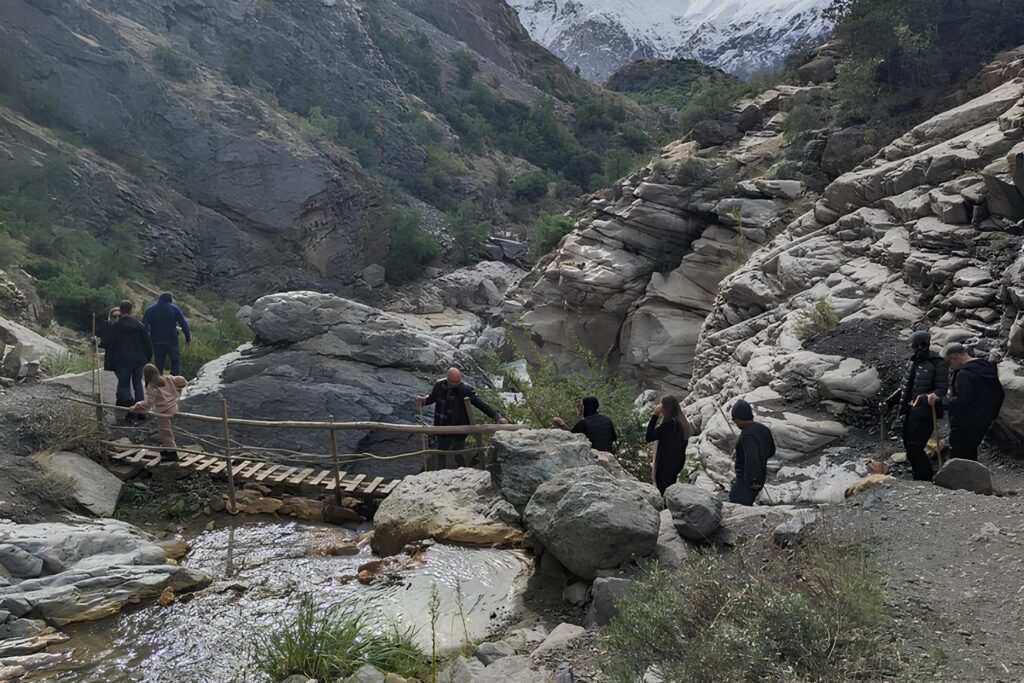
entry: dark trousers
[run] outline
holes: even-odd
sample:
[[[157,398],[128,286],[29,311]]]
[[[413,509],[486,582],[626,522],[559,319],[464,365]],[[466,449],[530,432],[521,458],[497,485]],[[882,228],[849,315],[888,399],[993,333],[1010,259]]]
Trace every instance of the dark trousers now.
[[[134,368],[119,367],[114,370],[117,379],[116,404],[120,406],[131,406],[138,402],[144,401],[143,369],[145,365],[140,365]]]
[[[467,461],[471,458],[465,454],[431,454],[427,459],[427,470],[449,469],[468,466]],[[434,449],[446,451],[458,451],[465,448],[466,435],[449,435],[443,434],[435,436]]]
[[[934,430],[933,418],[929,417],[905,417],[903,427],[903,442],[908,460],[911,465],[914,479],[921,481],[931,481],[933,476],[933,470],[925,449],[926,445]]]
[[[180,359],[180,348],[178,343],[169,344],[163,343],[153,343],[154,365],[163,373],[165,369],[165,362],[169,357],[170,363],[171,374],[177,376],[181,374]]]
[[[978,448],[983,440],[987,430],[969,429],[960,428],[955,425],[951,427],[949,441],[952,457],[977,461],[978,457]]]
[[[734,479],[729,492],[729,502],[747,506],[752,506],[761,490],[752,488],[748,482],[738,479]]]

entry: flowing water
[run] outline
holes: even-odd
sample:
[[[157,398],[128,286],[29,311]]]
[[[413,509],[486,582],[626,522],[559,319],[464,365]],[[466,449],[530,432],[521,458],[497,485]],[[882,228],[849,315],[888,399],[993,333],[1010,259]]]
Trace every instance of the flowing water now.
[[[366,586],[354,579],[359,566],[376,559],[365,546],[354,556],[325,555],[340,546],[349,546],[361,530],[299,522],[224,520],[228,527],[201,532],[189,540],[193,547],[183,564],[212,574],[215,583],[189,600],[180,600],[165,608],[154,603],[101,621],[70,626],[63,630],[72,638],[62,648],[75,650],[73,658],[59,670],[47,673],[44,679],[72,683],[130,681],[189,683],[258,681],[263,679],[251,666],[251,652],[259,635],[288,621],[302,593],[311,594],[317,606],[360,603],[378,624],[416,629],[415,641],[429,654],[433,632],[440,650],[454,650],[465,640],[479,640],[513,616],[530,568],[528,557],[517,551],[432,545],[414,565]],[[427,602],[435,585],[441,602],[440,615],[433,630]]]

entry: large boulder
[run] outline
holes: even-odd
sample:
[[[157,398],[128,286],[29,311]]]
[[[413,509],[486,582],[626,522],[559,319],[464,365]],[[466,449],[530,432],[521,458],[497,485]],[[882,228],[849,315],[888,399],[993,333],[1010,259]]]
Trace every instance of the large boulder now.
[[[674,484],[665,491],[666,504],[678,533],[684,538],[695,541],[703,541],[709,539],[720,526],[722,519],[722,503],[703,489],[687,484]]]
[[[659,514],[634,487],[624,485],[597,465],[564,470],[546,483],[538,487],[525,509],[524,520],[529,534],[575,575],[586,580],[593,580],[601,570],[614,569],[634,558],[647,557],[654,552],[657,544],[660,519]]]
[[[594,628],[609,624],[618,614],[618,609],[616,605],[616,601],[625,597],[634,583],[631,579],[616,577],[603,577],[595,580],[592,589],[592,601],[584,620],[586,628]]]
[[[211,578],[203,573],[167,563],[166,554],[153,537],[126,523],[110,519],[88,521],[80,518],[69,523],[47,523],[23,525],[0,523],[0,561],[6,569],[10,562],[23,578],[12,580],[10,585],[0,587],[0,610],[6,610],[17,618],[44,619],[55,626],[107,617],[126,605],[157,597],[167,587],[179,593],[208,584]]]
[[[406,478],[381,504],[374,517],[374,535],[372,544],[375,551],[383,555],[397,554],[407,544],[419,540],[432,539],[470,545],[497,546],[519,545],[525,541],[525,535],[519,524],[519,515],[493,484],[489,473],[474,469],[462,468],[454,470],[433,471]]]
[[[266,296],[257,300],[247,318],[257,338],[254,344],[207,364],[183,394],[183,410],[219,416],[222,398],[227,400],[231,414],[266,420],[303,420],[370,421],[412,423],[419,421],[413,396],[426,393],[440,371],[457,362],[469,372],[476,366],[456,348],[413,320],[331,295],[312,292],[291,292]],[[329,444],[327,431],[263,429],[237,425],[231,435],[242,443],[312,453],[326,453]],[[416,451],[420,449],[420,436],[362,430],[340,430],[336,432],[340,452],[384,455]],[[400,477],[418,471],[419,458],[353,463],[348,470]],[[220,427],[196,423],[189,428],[215,433]]]
[[[595,464],[595,458],[588,439],[584,435],[571,433],[558,429],[545,429],[495,433],[492,440],[491,455],[492,463],[490,467],[495,480],[505,498],[522,514],[537,488],[562,471]]]
[[[0,376],[20,380],[35,376],[38,372],[41,361],[47,357],[64,355],[68,353],[68,349],[64,345],[46,338],[16,322],[0,317]]]
[[[60,452],[46,458],[46,475],[66,476],[74,482],[75,486],[74,500],[98,517],[108,517],[114,514],[122,486],[121,481],[101,465],[76,453],[68,452]]]
[[[655,553],[655,557],[661,566],[677,569],[682,567],[689,553],[689,547],[677,530],[670,509],[660,511],[660,522],[658,542]]]
[[[965,490],[984,495],[991,495],[994,491],[990,470],[986,466],[976,461],[954,458],[946,461],[933,478],[933,483],[944,488]]]

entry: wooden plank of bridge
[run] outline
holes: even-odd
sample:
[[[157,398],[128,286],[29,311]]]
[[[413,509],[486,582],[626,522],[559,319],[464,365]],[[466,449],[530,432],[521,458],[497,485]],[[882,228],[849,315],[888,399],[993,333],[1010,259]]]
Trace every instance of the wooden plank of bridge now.
[[[345,492],[354,492],[357,488],[363,481],[367,476],[364,474],[359,474],[352,479],[348,482],[344,482],[346,486],[342,487]]]
[[[207,459],[195,465],[195,471],[202,471],[216,464],[220,461],[220,458],[214,457],[208,457]]]
[[[155,452],[150,451],[150,457],[148,459],[144,459],[143,462],[147,467],[153,467],[162,462],[162,456]]]
[[[132,455],[136,454],[140,449],[134,448],[114,453],[113,459],[118,460],[125,459]]]
[[[378,476],[366,484],[363,494],[368,495],[372,494],[377,487],[379,487],[384,480],[383,477]]]
[[[331,470],[324,469],[315,475],[310,481],[306,482],[307,485],[312,486],[316,486],[320,484],[324,479],[332,473]]]
[[[282,465],[270,465],[270,466],[262,470],[259,475],[254,479],[261,482],[265,480],[270,474],[279,469]]]
[[[288,477],[296,472],[298,468],[296,467],[288,467],[283,470],[275,473],[267,479],[269,481],[277,483],[281,483]]]
[[[137,451],[135,455],[130,458],[129,461],[134,463],[138,463],[142,462],[143,458],[151,452],[146,449],[142,448]]]
[[[389,482],[377,491],[378,495],[385,496],[391,493],[394,489],[402,480],[400,479],[396,479]]]
[[[305,468],[295,475],[291,477],[288,481],[288,483],[293,484],[300,484],[305,478],[311,474],[315,470],[312,468]]]
[[[178,462],[180,468],[188,468],[198,461],[206,456],[202,454],[188,454]]]
[[[251,479],[255,474],[268,463],[261,461],[257,462],[244,472],[240,471],[237,477],[245,479]]]
[[[209,474],[218,474],[226,469],[227,465],[227,459],[223,458],[219,463],[209,470]],[[248,460],[239,461],[238,458],[232,457],[232,465],[235,469],[236,475],[239,468],[248,464],[252,461]]]
[[[325,489],[329,491],[335,490],[337,483],[343,480],[347,473],[346,471],[340,471],[335,479],[333,476],[330,480],[325,482]]]

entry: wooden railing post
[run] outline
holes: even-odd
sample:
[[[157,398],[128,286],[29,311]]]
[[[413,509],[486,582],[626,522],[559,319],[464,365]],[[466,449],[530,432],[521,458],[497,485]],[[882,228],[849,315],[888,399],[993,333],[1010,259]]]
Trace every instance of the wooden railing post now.
[[[93,397],[96,404],[95,411],[98,433],[105,433],[104,428],[104,424],[102,402],[99,379],[97,336],[97,325],[95,312],[92,313],[92,371],[91,376]],[[104,448],[103,455],[103,465],[109,469],[110,463],[109,452]]]
[[[419,414],[419,423],[421,426],[425,426],[424,411],[423,405],[417,401]],[[428,437],[425,432],[421,434],[421,447],[423,451],[428,451]],[[424,452],[422,456],[422,463],[423,471],[428,471],[428,455]]]
[[[342,501],[341,491],[340,470],[337,443],[336,432],[333,428],[329,430],[330,438],[330,442],[333,465],[333,472],[335,483],[334,491],[336,503],[340,506]],[[330,419],[332,426],[334,422],[334,416],[331,414]]]
[[[222,399],[222,422],[225,454],[226,460],[226,469],[228,480],[230,510],[233,514],[237,509],[234,476],[232,462],[231,447],[228,416],[228,407],[226,399]]]

